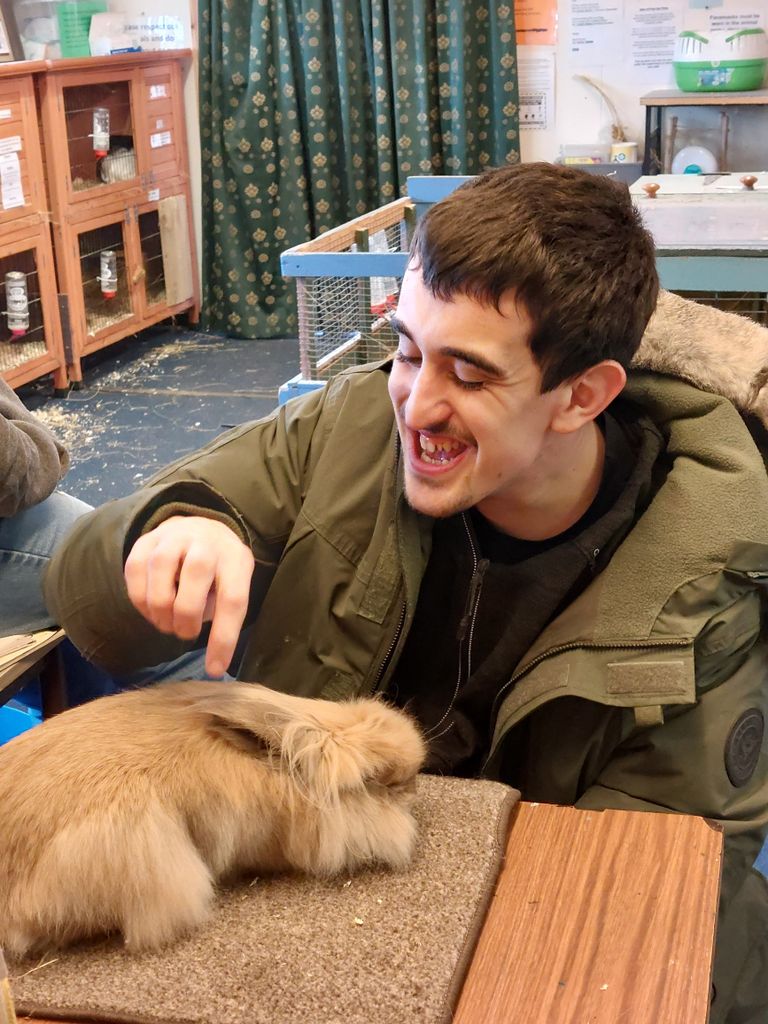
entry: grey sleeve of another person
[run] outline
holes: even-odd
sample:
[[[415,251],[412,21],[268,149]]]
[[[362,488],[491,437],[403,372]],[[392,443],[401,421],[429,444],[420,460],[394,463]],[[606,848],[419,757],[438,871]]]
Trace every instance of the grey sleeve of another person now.
[[[14,391],[0,378],[0,518],[9,518],[21,511],[39,503],[52,493],[68,468],[69,460],[65,449],[36,417],[26,409]]]

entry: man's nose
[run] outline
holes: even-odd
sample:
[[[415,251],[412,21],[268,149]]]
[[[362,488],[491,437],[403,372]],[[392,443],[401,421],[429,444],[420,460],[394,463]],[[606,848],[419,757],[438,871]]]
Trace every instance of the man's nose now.
[[[431,368],[422,364],[412,379],[410,390],[405,406],[405,420],[408,427],[414,430],[436,430],[437,425],[447,422],[450,417],[450,410],[445,392],[445,384]]]

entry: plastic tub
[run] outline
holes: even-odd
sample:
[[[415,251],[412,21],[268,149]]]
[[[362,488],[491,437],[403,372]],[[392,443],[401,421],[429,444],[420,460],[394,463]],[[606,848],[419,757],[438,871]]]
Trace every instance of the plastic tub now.
[[[34,709],[26,707],[18,702],[13,700],[0,707],[0,744],[4,743],[39,724],[41,720],[40,713]]]
[[[572,144],[562,145],[558,162],[562,164],[585,164],[608,163],[610,155],[610,145],[595,143],[589,144]]]
[[[748,91],[761,88],[768,65],[768,38],[762,28],[749,28],[734,32],[730,30],[712,30],[706,33],[691,31],[681,32],[676,41],[673,62],[676,83],[679,89],[689,92],[733,91]]]
[[[703,175],[682,174],[644,177],[630,186],[630,193],[657,245],[661,247],[702,248],[726,248],[765,249],[768,245],[768,192],[763,184],[767,176],[760,175],[754,191],[746,191],[739,181],[740,175]],[[660,186],[655,198],[649,199],[643,186],[651,182]]]

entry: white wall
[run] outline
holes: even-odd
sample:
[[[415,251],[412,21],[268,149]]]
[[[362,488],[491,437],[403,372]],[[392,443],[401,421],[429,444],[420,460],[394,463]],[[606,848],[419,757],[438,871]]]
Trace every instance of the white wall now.
[[[547,130],[522,128],[521,133],[521,157],[523,161],[542,160],[554,160],[560,155],[560,146],[597,143],[609,144],[611,140],[611,114],[608,107],[597,92],[585,83],[574,78],[574,74],[584,74],[598,83],[608,94],[618,110],[628,139],[637,141],[641,152],[644,135],[645,109],[639,102],[639,95],[657,88],[674,87],[674,82],[665,77],[655,83],[644,85],[634,82],[621,66],[599,64],[575,67],[570,64],[567,47],[561,43],[557,49],[555,65],[555,118]]]

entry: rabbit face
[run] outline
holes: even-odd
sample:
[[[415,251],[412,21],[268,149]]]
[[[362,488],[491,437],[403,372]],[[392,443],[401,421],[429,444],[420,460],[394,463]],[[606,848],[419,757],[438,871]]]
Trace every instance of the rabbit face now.
[[[59,715],[0,748],[0,945],[12,954],[119,930],[131,949],[149,949],[170,942],[199,924],[209,914],[215,881],[235,875],[295,869],[316,875],[328,875],[374,863],[403,869],[414,849],[415,827],[411,812],[416,776],[426,756],[423,738],[408,715],[372,699],[338,703],[282,695],[254,683],[170,683],[102,698]]]

